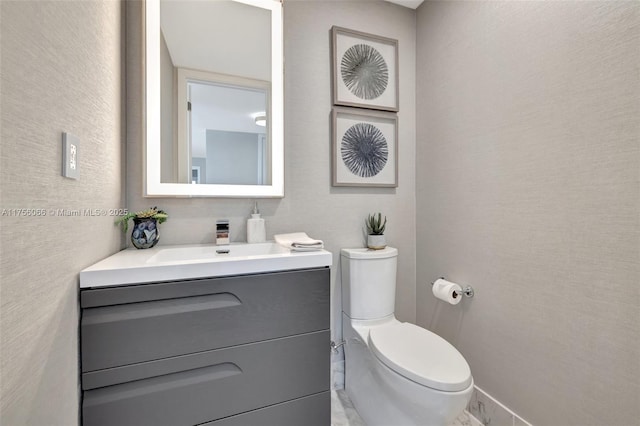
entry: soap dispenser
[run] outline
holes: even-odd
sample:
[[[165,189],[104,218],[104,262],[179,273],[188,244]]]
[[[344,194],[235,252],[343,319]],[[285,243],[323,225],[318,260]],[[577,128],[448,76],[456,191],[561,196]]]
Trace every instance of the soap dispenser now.
[[[265,223],[264,219],[260,217],[257,202],[255,202],[253,212],[250,219],[248,219],[247,224],[247,243],[261,243],[266,241],[266,234]]]

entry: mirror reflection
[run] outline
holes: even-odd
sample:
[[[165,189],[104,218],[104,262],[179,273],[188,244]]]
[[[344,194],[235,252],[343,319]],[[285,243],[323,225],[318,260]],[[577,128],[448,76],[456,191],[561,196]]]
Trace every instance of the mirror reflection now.
[[[210,1],[160,0],[161,157],[161,183],[172,183],[239,185],[271,185],[271,127],[270,118],[271,62],[271,10],[231,1]]]
[[[191,183],[202,184],[236,184],[259,185],[268,183],[268,171],[266,166],[267,150],[266,120],[267,100],[267,89],[253,88],[243,86],[227,85],[215,82],[189,81],[187,85],[188,101],[188,126],[187,133],[190,137],[189,145],[191,149]]]

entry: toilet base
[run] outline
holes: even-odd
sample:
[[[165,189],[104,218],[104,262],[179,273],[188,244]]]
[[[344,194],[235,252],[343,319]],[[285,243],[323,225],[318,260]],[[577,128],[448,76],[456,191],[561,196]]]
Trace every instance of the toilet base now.
[[[345,342],[345,389],[359,414],[368,426],[447,426],[464,410],[472,395],[473,383],[463,391],[449,392],[439,391],[414,382],[400,375],[383,364],[370,350],[367,344],[368,327],[353,327],[350,318],[343,314],[343,335]],[[397,321],[393,317],[389,321]]]

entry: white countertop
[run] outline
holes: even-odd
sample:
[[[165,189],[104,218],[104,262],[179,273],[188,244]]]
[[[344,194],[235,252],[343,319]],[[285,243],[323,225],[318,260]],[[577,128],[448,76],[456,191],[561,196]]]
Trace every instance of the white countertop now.
[[[175,280],[227,276],[332,266],[332,254],[325,250],[295,252],[271,242],[254,244],[240,243],[221,246],[211,245],[185,245],[159,246],[149,249],[125,249],[89,267],[80,272],[80,288],[92,288]],[[229,248],[229,254],[220,254],[215,251]]]

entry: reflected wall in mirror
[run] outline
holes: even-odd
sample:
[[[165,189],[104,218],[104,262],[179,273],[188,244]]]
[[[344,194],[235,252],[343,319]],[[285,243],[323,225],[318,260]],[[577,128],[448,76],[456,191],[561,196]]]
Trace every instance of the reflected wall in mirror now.
[[[147,119],[145,196],[159,196],[282,197],[283,187],[282,22],[281,2],[273,0],[147,0],[145,7],[146,29],[146,57]]]
[[[175,142],[177,142],[177,159],[162,168],[162,182],[179,182],[203,184],[266,185],[270,183],[269,148],[268,102],[270,86],[268,82],[179,68],[177,72],[178,91],[177,102],[177,138],[163,130],[161,158],[172,156]],[[177,179],[172,173],[176,168],[169,168],[177,163]],[[194,173],[199,177],[193,180]]]

